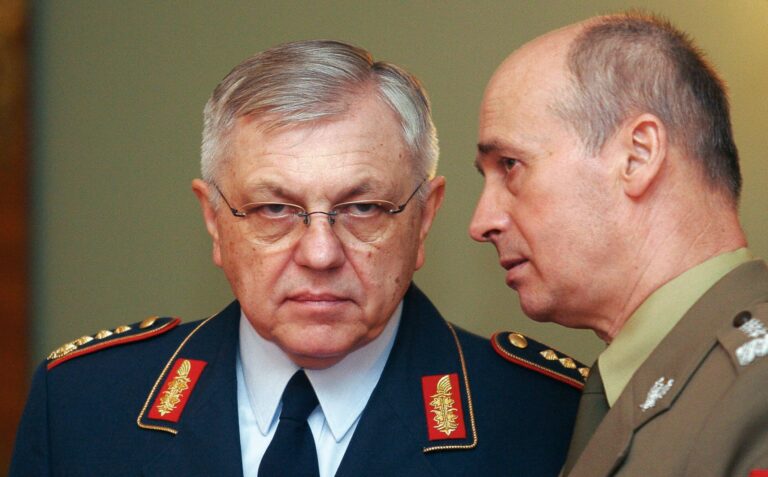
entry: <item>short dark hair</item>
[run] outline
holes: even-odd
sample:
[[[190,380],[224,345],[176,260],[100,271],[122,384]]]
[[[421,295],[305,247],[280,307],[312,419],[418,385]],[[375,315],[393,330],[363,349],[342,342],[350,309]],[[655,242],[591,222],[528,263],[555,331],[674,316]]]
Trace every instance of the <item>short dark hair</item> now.
[[[700,50],[687,35],[661,17],[634,11],[600,17],[588,22],[569,48],[567,66],[571,79],[566,97],[553,106],[556,112],[574,127],[590,153],[596,153],[629,115],[647,112],[659,116],[669,132],[670,143],[682,148],[698,161],[704,176],[711,185],[725,192],[734,204],[738,203],[742,183],[737,150],[733,139],[726,86]]]

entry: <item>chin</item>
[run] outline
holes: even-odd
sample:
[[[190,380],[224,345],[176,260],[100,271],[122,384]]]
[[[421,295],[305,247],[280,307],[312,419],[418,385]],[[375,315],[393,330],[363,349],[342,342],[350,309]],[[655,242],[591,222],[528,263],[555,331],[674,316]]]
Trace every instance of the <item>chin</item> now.
[[[333,365],[340,361],[357,348],[355,341],[345,340],[340,340],[324,339],[316,334],[316,335],[308,339],[300,340],[293,340],[279,345],[281,348],[297,365],[308,368],[324,368]]]
[[[527,311],[524,309],[523,311],[526,316],[533,321],[540,323],[548,323],[553,321],[549,315]]]
[[[520,306],[524,314],[533,321],[541,323],[548,323],[553,321],[553,312],[549,306],[545,306],[535,300],[525,300],[521,294],[520,299]]]
[[[309,350],[305,349],[298,350],[295,352],[286,351],[290,358],[298,365],[304,368],[313,369],[323,369],[334,365],[344,359],[352,350],[346,349],[331,349],[325,348],[323,349],[313,349]]]

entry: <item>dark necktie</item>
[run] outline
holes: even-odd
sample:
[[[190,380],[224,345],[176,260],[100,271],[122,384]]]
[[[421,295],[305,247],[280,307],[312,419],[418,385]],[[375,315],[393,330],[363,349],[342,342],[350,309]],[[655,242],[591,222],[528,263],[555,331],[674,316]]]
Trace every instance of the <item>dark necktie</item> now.
[[[574,430],[567,456],[561,475],[566,477],[572,469],[609,408],[601,376],[596,362],[595,363],[585,384],[579,404]]]
[[[282,398],[282,409],[278,426],[274,435],[259,466],[258,477],[319,477],[319,472],[316,448],[312,434],[308,424],[307,419],[318,403],[316,395],[304,371],[300,370],[295,373],[286,386]]]

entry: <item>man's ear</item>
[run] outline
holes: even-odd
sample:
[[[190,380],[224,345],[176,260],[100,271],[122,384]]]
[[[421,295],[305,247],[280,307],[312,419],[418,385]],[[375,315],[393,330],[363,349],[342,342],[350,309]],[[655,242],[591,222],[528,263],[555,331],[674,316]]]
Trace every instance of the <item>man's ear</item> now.
[[[656,180],[667,156],[668,148],[668,140],[665,126],[657,116],[647,113],[636,117],[630,121],[624,123],[616,137],[620,140],[621,156],[622,160],[620,173],[621,180],[625,193],[632,198],[640,198]]]
[[[425,259],[425,252],[424,248],[426,239],[435,217],[443,202],[445,189],[445,177],[439,176],[428,182],[429,192],[423,208],[419,233],[419,246],[417,255],[416,266],[417,270],[423,266]]]
[[[194,179],[192,182],[192,189],[199,201],[205,225],[208,232],[212,236],[213,246],[212,254],[213,262],[218,266],[222,265],[217,216],[216,210],[211,201],[211,196],[212,192],[208,184],[204,181],[200,179]]]

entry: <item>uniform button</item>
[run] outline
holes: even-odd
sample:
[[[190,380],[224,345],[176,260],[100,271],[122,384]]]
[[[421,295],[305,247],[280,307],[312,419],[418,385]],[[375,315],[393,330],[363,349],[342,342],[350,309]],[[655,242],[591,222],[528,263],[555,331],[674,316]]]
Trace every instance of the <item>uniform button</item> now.
[[[509,342],[515,347],[523,349],[527,347],[528,345],[527,339],[521,334],[512,332],[508,337]]]
[[[733,326],[736,327],[740,327],[750,320],[752,317],[751,313],[748,311],[742,311],[736,315],[733,321]]]

